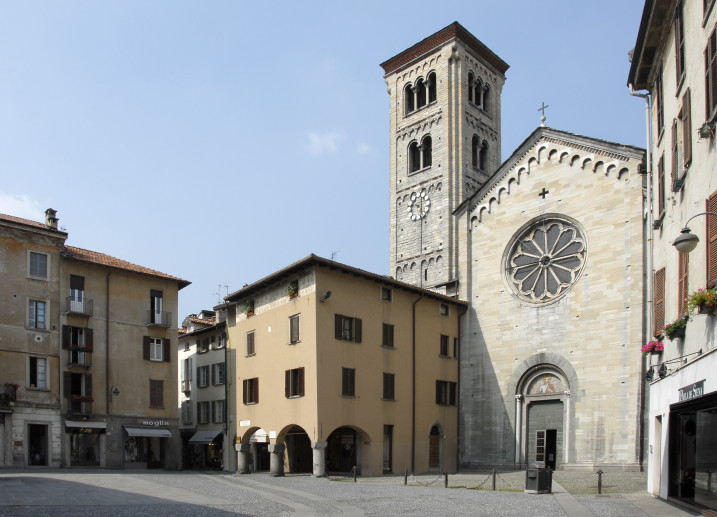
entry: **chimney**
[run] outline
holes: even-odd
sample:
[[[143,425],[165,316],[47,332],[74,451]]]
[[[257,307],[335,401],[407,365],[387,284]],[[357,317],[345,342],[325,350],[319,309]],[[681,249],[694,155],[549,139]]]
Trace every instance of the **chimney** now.
[[[57,230],[58,226],[58,220],[59,220],[56,216],[56,210],[49,208],[45,212],[46,217],[45,222],[46,226],[52,229]]]

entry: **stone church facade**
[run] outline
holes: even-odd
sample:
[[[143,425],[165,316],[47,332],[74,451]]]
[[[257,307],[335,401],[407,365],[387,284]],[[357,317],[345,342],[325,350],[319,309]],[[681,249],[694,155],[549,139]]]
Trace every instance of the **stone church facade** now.
[[[543,127],[537,129],[500,165],[500,94],[508,65],[456,22],[383,63],[391,102],[391,276],[468,301],[469,309],[461,319],[459,412],[459,465],[461,469],[518,468],[541,463],[556,468],[640,468],[642,459],[643,363],[639,348],[645,341],[643,297],[643,150]]]

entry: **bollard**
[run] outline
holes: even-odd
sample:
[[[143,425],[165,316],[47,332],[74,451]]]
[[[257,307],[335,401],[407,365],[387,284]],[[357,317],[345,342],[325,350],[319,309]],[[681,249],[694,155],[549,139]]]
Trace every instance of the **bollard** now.
[[[447,488],[448,488],[448,473],[446,472],[444,472],[445,481],[444,482],[444,487]]]
[[[405,469],[404,476],[404,486],[408,485],[407,484],[407,477],[408,477],[407,473],[407,469]]]
[[[356,483],[357,471],[356,466],[354,466],[353,469],[353,477],[354,483]]]
[[[492,472],[492,490],[495,491],[496,489],[496,476],[497,472],[495,468],[494,468]]]
[[[603,472],[602,470],[598,470],[597,472],[598,476],[598,494],[601,494],[602,488],[602,476]]]

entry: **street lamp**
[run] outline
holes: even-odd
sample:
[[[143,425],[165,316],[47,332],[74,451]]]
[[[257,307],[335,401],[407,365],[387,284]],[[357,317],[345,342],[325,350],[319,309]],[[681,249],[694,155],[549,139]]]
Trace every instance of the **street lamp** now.
[[[694,215],[690,218],[685,225],[680,234],[675,240],[673,244],[679,252],[688,253],[695,249],[700,239],[694,234],[693,235],[687,225],[694,218],[701,215],[713,215],[717,216],[717,213],[711,212],[705,212]]]

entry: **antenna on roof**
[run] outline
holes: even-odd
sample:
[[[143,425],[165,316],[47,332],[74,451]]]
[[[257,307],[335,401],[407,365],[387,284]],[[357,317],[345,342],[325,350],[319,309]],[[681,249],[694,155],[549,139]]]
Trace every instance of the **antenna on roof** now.
[[[331,255],[331,259],[332,261],[335,260],[336,255],[338,254],[340,250],[334,250],[336,251],[332,251]]]
[[[225,288],[227,296],[228,294],[228,287],[229,286],[225,285],[218,284],[218,292],[214,293],[217,297],[217,305],[222,304],[221,295],[222,297],[221,292],[222,288]]]

